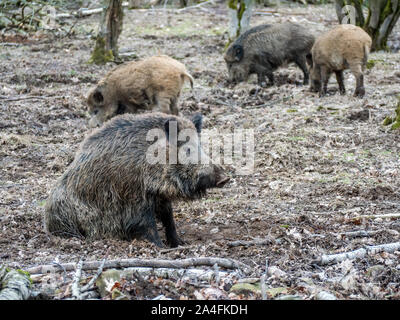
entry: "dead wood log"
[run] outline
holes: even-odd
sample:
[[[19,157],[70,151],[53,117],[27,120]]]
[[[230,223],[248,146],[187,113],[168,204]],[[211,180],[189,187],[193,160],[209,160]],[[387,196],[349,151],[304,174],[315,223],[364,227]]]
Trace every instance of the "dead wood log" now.
[[[31,281],[29,274],[21,270],[8,270],[4,265],[0,265],[0,300],[24,300],[28,299],[30,295]]]
[[[110,260],[104,263],[104,269],[117,268],[140,267],[163,268],[170,268],[174,269],[179,268],[186,268],[200,266],[208,266],[212,267],[215,263],[220,267],[228,269],[240,269],[246,273],[250,270],[248,266],[236,260],[226,258],[206,257],[199,257],[197,258],[191,258],[179,260],[171,260],[153,259],[149,260],[137,259],[130,259]],[[25,270],[31,274],[41,274],[60,271],[60,268],[54,265],[50,264],[48,265],[44,265],[28,268]],[[100,261],[91,261],[89,262],[83,262],[82,270],[93,270],[99,268],[102,262]],[[75,270],[76,263],[60,264],[67,271],[71,271]]]
[[[365,248],[361,248],[353,251],[336,254],[328,255],[324,255],[314,262],[315,263],[321,265],[325,265],[330,264],[339,263],[347,259],[352,260],[359,258],[363,258],[368,255],[372,255],[381,252],[392,252],[400,250],[400,242],[396,242],[394,243],[384,244],[372,246],[365,246]]]
[[[160,268],[139,267],[130,267],[126,268],[120,272],[120,276],[127,279],[131,278],[135,276],[139,276],[143,278],[151,276],[155,276],[159,278],[176,279],[186,279],[198,281],[209,282],[213,280],[217,281],[225,278],[231,276],[238,276],[237,272],[227,272],[218,270],[218,276],[214,270],[208,269],[209,270],[203,269],[190,268],[184,269]]]

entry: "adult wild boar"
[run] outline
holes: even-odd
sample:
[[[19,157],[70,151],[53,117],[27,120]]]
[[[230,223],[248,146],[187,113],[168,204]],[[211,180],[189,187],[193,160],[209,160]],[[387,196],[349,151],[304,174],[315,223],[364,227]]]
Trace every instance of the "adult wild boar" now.
[[[330,76],[334,71],[339,87],[339,92],[345,95],[345,88],[343,78],[343,70],[350,69],[356,79],[356,88],[353,96],[363,97],[365,93],[363,72],[368,59],[368,55],[371,49],[372,39],[362,28],[349,24],[345,24],[337,26],[318,37],[311,51],[307,56],[307,61],[310,68],[311,86],[311,90],[318,91],[320,96],[324,96],[327,91],[327,86]]]
[[[95,127],[100,125],[107,120],[118,114],[131,113],[136,113],[140,109],[149,111],[153,110],[178,115],[178,109],[177,105],[181,90],[185,80],[189,80],[193,88],[193,78],[187,71],[184,65],[174,59],[164,55],[150,57],[139,61],[133,61],[117,67],[111,71],[102,79],[99,82],[95,88],[91,90],[87,98],[87,103],[92,116],[89,122],[89,127]]]
[[[254,27],[244,33],[233,43],[228,48],[224,56],[228,69],[230,81],[235,82],[247,81],[248,77],[252,74],[257,74],[259,86],[264,84],[267,75],[271,86],[274,82],[273,71],[285,63],[295,62],[303,72],[304,76],[303,84],[307,84],[309,79],[309,75],[306,63],[306,55],[310,52],[315,40],[314,36],[304,27],[298,24],[287,22],[285,23],[271,25],[265,24]]]
[[[163,245],[157,231],[156,219],[160,219],[165,229],[167,243],[174,248],[183,242],[177,235],[171,203],[179,199],[195,199],[203,196],[208,188],[221,187],[229,180],[220,166],[204,160],[210,160],[201,149],[197,138],[200,134],[202,118],[198,113],[192,120],[156,112],[136,115],[128,114],[115,117],[86,137],[76,155],[74,160],[57,182],[48,199],[45,211],[45,229],[52,234],[67,237],[78,237],[91,239],[114,238],[129,240],[138,237],[143,237],[159,246]],[[175,157],[176,161],[171,161],[171,155],[175,155],[183,150],[184,155],[198,152],[197,156],[201,157],[202,161],[182,161],[180,157]],[[156,161],[150,157],[157,153],[167,155],[166,161]],[[187,134],[192,134],[189,140],[176,138],[180,133]],[[153,152],[156,145],[163,146],[158,152]]]

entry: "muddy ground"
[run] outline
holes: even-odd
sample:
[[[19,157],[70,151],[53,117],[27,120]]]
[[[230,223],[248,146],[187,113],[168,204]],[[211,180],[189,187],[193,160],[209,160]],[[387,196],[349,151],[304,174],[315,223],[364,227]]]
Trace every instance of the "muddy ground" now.
[[[195,79],[194,90],[185,87],[180,101],[181,113],[187,115],[200,110],[205,116],[204,128],[220,130],[255,129],[255,165],[253,174],[239,175],[235,166],[226,166],[232,180],[224,189],[210,191],[205,199],[189,203],[175,203],[174,209],[178,232],[188,244],[175,250],[161,250],[146,241],[136,240],[132,242],[109,240],[90,242],[77,239],[49,238],[43,231],[42,218],[46,199],[52,187],[72,160],[80,142],[89,131],[87,113],[84,98],[88,91],[114,64],[95,66],[87,63],[94,43],[90,36],[97,30],[99,15],[94,15],[77,20],[72,36],[59,38],[47,33],[27,38],[3,37],[3,42],[18,42],[0,47],[0,263],[20,269],[55,262],[76,262],[81,258],[91,260],[130,258],[147,258],[178,259],[203,256],[233,258],[251,267],[250,277],[261,277],[267,265],[283,271],[273,273],[266,278],[268,288],[285,288],[282,292],[311,300],[319,290],[329,291],[340,299],[400,299],[400,252],[375,254],[364,258],[326,266],[315,265],[314,261],[323,255],[349,251],[368,245],[391,243],[399,240],[400,223],[398,218],[374,218],[379,215],[400,213],[400,134],[381,125],[385,117],[393,114],[400,88],[400,53],[376,52],[369,56],[376,64],[366,71],[366,95],[364,99],[353,98],[354,78],[347,71],[345,78],[347,94],[340,97],[334,77],[330,79],[328,97],[320,98],[302,85],[302,71],[292,64],[275,72],[277,85],[257,90],[256,77],[236,86],[228,85],[226,68],[221,54],[226,42],[227,13],[224,5],[210,5],[200,9],[180,12],[153,10],[126,10],[123,32],[119,41],[121,53],[132,52],[139,58],[159,54],[167,54],[183,62]],[[290,21],[302,23],[318,34],[337,23],[333,5],[314,6],[282,5],[278,8],[258,8],[251,21],[252,25]],[[151,299],[161,294],[168,298],[198,298],[202,289],[193,284],[173,289],[158,278],[145,284],[139,281],[127,294],[133,299]],[[59,275],[35,280],[35,290],[46,291],[48,298],[68,299],[68,281],[64,283]],[[221,286],[219,299],[260,299],[260,293],[229,293],[229,287]],[[269,239],[268,244],[233,247],[229,245],[233,240]],[[359,230],[376,231],[365,237],[349,237],[346,233]],[[392,34],[391,43],[400,42],[400,24]],[[202,292],[205,298],[216,297]],[[263,10],[279,12],[272,15]],[[64,286],[61,292],[55,289]]]

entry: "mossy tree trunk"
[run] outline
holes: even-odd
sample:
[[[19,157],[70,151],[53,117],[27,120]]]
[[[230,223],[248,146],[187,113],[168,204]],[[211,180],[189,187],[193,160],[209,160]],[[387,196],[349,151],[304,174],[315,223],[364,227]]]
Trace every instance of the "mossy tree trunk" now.
[[[29,273],[22,270],[12,270],[8,268],[7,269],[4,265],[0,265],[0,300],[25,300],[29,298],[31,291],[32,280],[31,279]]]
[[[339,21],[339,23],[345,23],[349,20],[345,19],[347,11],[342,9],[346,6],[351,6],[355,9],[354,12],[356,14],[355,19],[355,24],[363,28],[371,37],[373,42],[372,45],[372,50],[387,50],[387,40],[400,16],[400,0],[336,0],[336,10]],[[367,10],[367,15],[365,18],[363,11],[364,6]]]
[[[244,32],[249,28],[252,11],[254,0],[228,0],[228,5],[230,17],[229,34],[229,40],[227,46],[234,41],[240,34]]]
[[[103,64],[109,61],[116,61],[118,58],[118,39],[122,30],[123,20],[123,13],[122,0],[103,0],[103,11],[99,28],[99,32],[96,39],[96,44],[91,57],[90,62],[98,64]]]

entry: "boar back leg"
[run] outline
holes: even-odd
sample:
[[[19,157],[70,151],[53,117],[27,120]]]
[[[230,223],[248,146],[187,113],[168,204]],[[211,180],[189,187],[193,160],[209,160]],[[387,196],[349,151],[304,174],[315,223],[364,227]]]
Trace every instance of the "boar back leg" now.
[[[303,83],[305,85],[307,85],[309,82],[309,74],[306,63],[306,59],[304,55],[299,55],[301,56],[297,56],[294,60],[295,64],[302,70],[304,76]]]
[[[176,247],[185,243],[182,241],[177,234],[176,227],[173,216],[172,205],[171,207],[171,202],[163,199],[158,199],[156,203],[156,215],[161,221],[165,229],[165,231],[167,242],[171,247]]]
[[[354,94],[355,97],[359,97],[362,98],[365,94],[364,82],[364,78],[361,67],[361,64],[356,64],[350,67],[350,68],[352,72],[356,79],[356,88]]]

